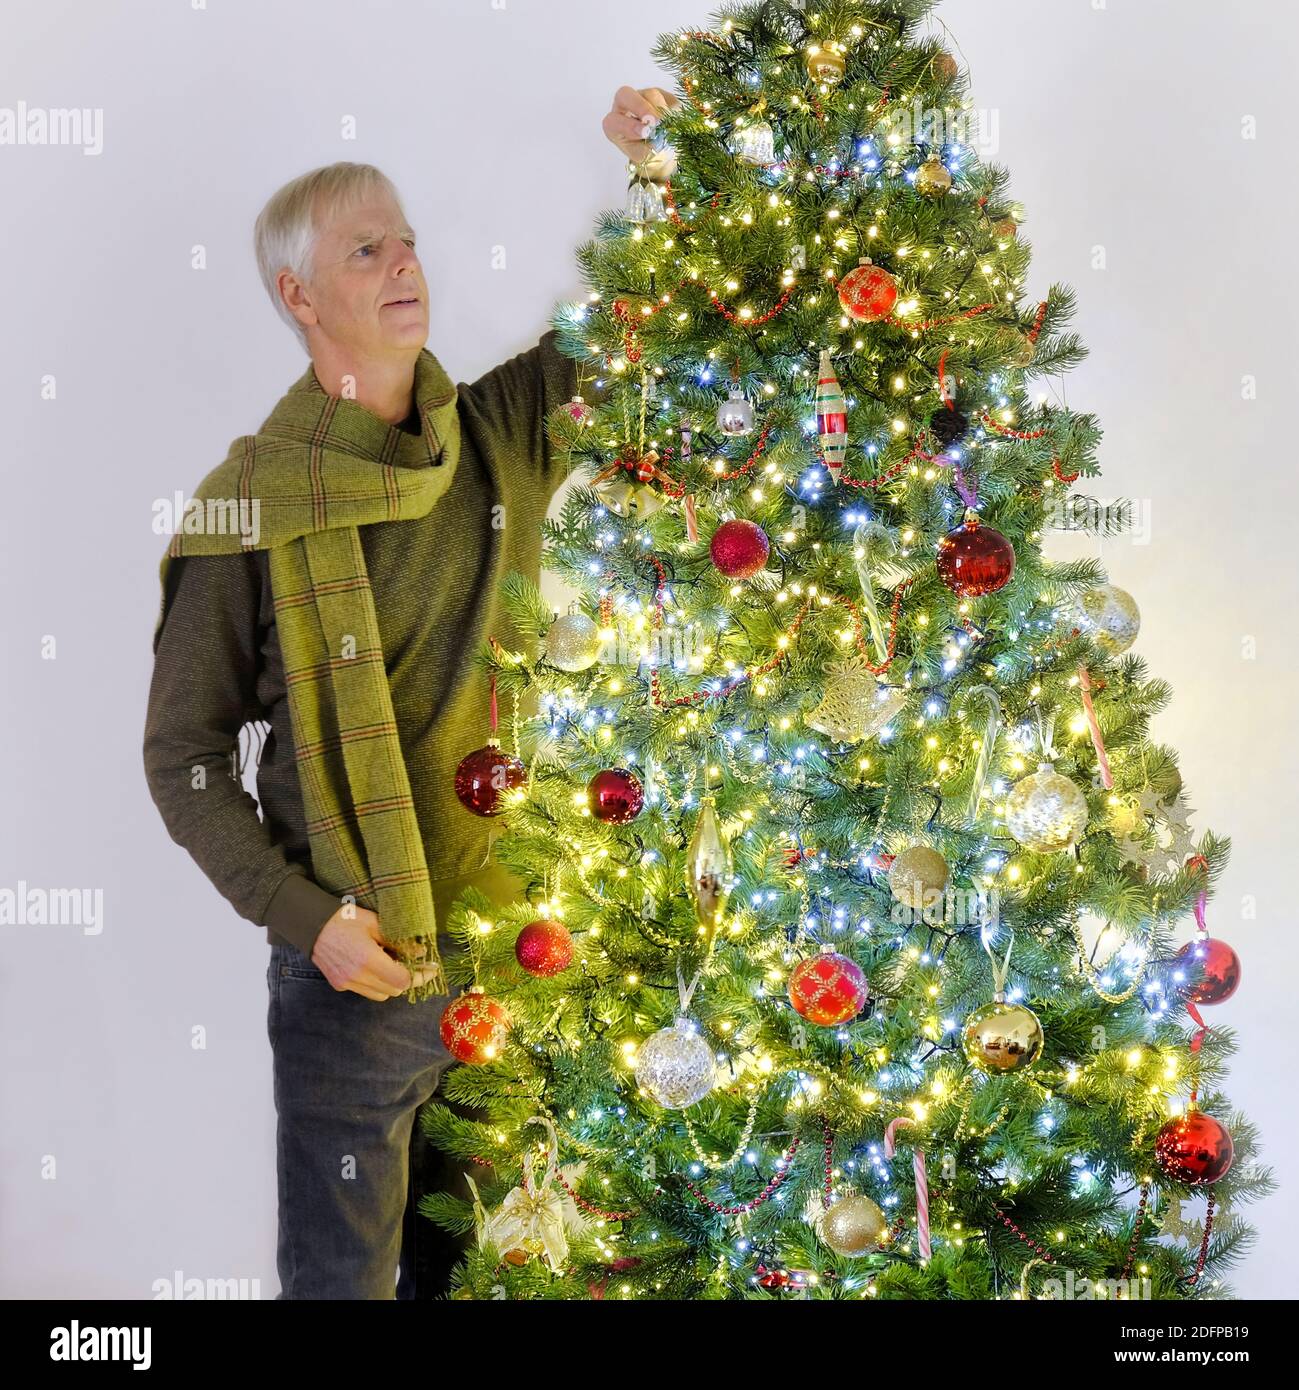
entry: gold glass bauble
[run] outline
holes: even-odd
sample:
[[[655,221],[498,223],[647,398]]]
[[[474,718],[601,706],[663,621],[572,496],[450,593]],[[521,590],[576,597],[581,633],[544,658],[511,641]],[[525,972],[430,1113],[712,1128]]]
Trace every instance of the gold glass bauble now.
[[[922,911],[933,906],[941,899],[948,882],[950,871],[945,858],[936,850],[924,845],[913,845],[896,856],[888,872],[890,891],[896,900],[914,911]]]
[[[714,796],[706,795],[702,799],[692,837],[686,854],[685,883],[694,903],[699,923],[704,929],[706,939],[711,940],[718,927],[734,882],[732,858],[717,817]]]
[[[846,63],[842,54],[834,44],[814,45],[808,50],[806,59],[809,76],[815,81],[829,85],[836,85],[843,80],[846,69]]]
[[[946,195],[953,186],[953,177],[937,154],[933,154],[921,166],[917,172],[914,185],[917,191],[924,196],[937,199]]]
[[[1006,800],[1005,818],[1007,829],[1018,843],[1035,853],[1046,854],[1068,849],[1079,842],[1087,826],[1089,812],[1086,797],[1075,783],[1055,771],[1049,763],[1044,763],[1036,772],[1020,780],[1012,789]]]
[[[962,1044],[965,1055],[971,1065],[988,1074],[1005,1074],[1026,1070],[1034,1064],[1042,1052],[1044,1041],[1043,1029],[1037,1016],[1025,1005],[994,1001],[976,1010],[966,1021],[962,1035]]]
[[[889,1229],[882,1210],[869,1198],[858,1194],[842,1198],[833,1204],[825,1214],[822,1224],[822,1237],[826,1245],[838,1255],[845,1257],[859,1257],[870,1253],[880,1244]]]

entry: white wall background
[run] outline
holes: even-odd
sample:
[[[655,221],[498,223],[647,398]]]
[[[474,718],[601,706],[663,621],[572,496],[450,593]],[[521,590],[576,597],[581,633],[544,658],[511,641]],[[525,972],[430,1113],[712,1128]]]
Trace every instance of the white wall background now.
[[[436,298],[430,344],[457,379],[468,379],[536,339],[552,300],[578,291],[571,253],[599,208],[621,202],[620,162],[598,127],[616,85],[657,81],[647,54],[657,31],[702,24],[710,0],[206,0],[46,0],[5,6],[0,105],[103,107],[104,151],[0,147],[1,432],[5,485],[0,553],[8,756],[0,792],[0,885],[103,887],[105,930],[0,926],[0,1296],[148,1296],[155,1278],[260,1277],[262,1297],[274,1296],[274,1157],[262,933],[236,917],[166,833],[144,786],[140,752],[160,545],[150,528],[152,501],[195,485],[235,436],[254,428],[306,361],[263,297],[250,253],[251,221],[272,189],[302,169],[344,157],[381,163],[405,192]],[[1299,28],[1282,0],[949,0],[941,11],[974,75],[975,104],[999,110],[1001,152],[1031,219],[1036,294],[1056,279],[1074,283],[1091,361],[1067,379],[1068,401],[1102,417],[1106,492],[1149,501],[1152,543],[1108,542],[1103,558],[1145,610],[1140,650],[1178,693],[1155,733],[1178,747],[1198,825],[1232,834],[1236,849],[1210,924],[1242,950],[1245,984],[1221,1014],[1241,1034],[1232,1097],[1258,1119],[1284,1188],[1255,1214],[1262,1242],[1235,1282],[1243,1294],[1295,1296],[1294,938],[1295,645],[1287,625],[1296,609],[1294,418],[1294,191],[1289,113]],[[496,244],[508,248],[508,272],[490,270]],[[1241,400],[1244,375],[1257,376],[1258,401]],[[40,399],[43,375],[57,377],[57,401]],[[194,245],[207,247],[207,271],[189,268]],[[339,139],[343,115],[356,116],[357,139]],[[40,659],[45,635],[57,637],[57,660]]]

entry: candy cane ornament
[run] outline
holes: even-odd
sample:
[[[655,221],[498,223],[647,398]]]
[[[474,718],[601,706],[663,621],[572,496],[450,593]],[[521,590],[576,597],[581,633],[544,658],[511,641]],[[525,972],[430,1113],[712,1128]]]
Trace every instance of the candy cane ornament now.
[[[919,1255],[922,1260],[927,1261],[932,1257],[929,1221],[929,1205],[925,1155],[923,1149],[915,1148],[913,1152],[913,1167],[916,1191],[917,1211],[917,1235]],[[886,1127],[884,1143],[884,1155],[887,1160],[892,1160],[895,1153],[895,1134],[899,1126],[912,1126],[916,1122],[907,1117],[897,1117]]]

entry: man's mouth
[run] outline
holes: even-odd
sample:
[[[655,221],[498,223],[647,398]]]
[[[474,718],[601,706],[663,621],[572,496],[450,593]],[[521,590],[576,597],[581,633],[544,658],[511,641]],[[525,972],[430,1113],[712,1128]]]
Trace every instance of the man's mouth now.
[[[392,301],[387,301],[383,307],[389,307],[394,305],[413,304],[417,304],[419,301],[417,297],[404,297],[406,298],[396,299]]]

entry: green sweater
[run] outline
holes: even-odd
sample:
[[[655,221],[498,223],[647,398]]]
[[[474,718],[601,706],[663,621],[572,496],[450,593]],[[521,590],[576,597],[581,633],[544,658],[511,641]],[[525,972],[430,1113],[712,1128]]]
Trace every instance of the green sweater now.
[[[425,518],[361,526],[359,532],[375,601],[392,702],[433,886],[486,867],[492,822],[467,812],[453,794],[456,763],[488,738],[488,681],[473,660],[489,636],[516,647],[520,641],[500,601],[499,582],[511,569],[539,577],[542,521],[566,470],[547,442],[546,416],[576,391],[575,363],[558,351],[552,331],[539,344],[459,390],[462,454],[451,486]],[[146,717],[144,760],[149,789],[173,840],[183,846],[240,915],[266,928],[269,943],[291,944],[310,957],[316,937],[341,901],[314,882],[269,579],[268,551],[177,558],[171,563],[167,617],[158,641]],[[270,724],[258,764],[256,802],[232,773],[241,728],[255,720]],[[373,447],[378,458],[395,428],[375,416]]]

